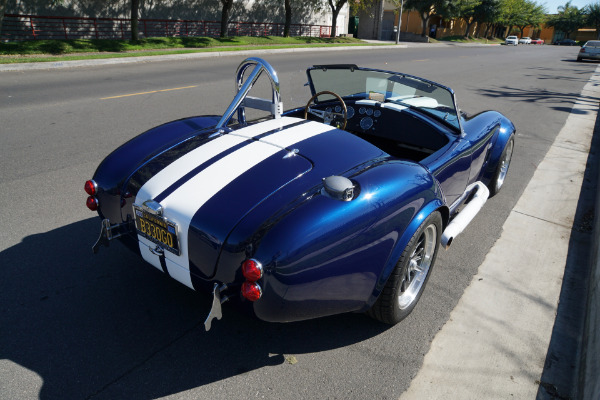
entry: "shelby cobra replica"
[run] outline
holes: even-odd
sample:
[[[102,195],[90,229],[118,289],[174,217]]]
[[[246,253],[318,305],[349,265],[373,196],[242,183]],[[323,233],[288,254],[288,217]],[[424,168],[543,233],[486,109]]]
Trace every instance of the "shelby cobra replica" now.
[[[134,138],[108,155],[85,186],[88,207],[101,216],[101,233],[93,251],[117,238],[167,275],[195,290],[213,290],[213,305],[204,325],[208,331],[213,318],[221,319],[221,303],[234,298],[264,321],[287,322],[349,312],[365,312],[384,323],[395,324],[412,312],[424,289],[440,246],[447,248],[479,211],[489,196],[498,192],[504,183],[514,146],[514,124],[498,112],[486,111],[469,118],[458,110],[453,90],[436,83],[406,74],[346,65],[318,65],[306,70],[312,96],[305,107],[283,111],[276,71],[262,59],[250,58],[241,63],[236,74],[237,95],[222,116],[199,116],[166,123]],[[271,81],[270,99],[252,97],[248,93],[261,75]],[[245,114],[250,107],[268,112],[268,116],[249,121]]]

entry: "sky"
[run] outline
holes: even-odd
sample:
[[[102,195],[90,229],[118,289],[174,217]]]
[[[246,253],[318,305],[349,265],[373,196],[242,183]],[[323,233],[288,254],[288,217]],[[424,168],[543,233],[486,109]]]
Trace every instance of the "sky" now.
[[[553,14],[557,13],[557,7],[562,6],[566,4],[568,0],[537,0],[536,2],[539,4],[545,4],[547,12]],[[598,2],[598,0],[572,0],[571,3],[572,6],[575,6],[580,9],[589,4],[592,4]]]

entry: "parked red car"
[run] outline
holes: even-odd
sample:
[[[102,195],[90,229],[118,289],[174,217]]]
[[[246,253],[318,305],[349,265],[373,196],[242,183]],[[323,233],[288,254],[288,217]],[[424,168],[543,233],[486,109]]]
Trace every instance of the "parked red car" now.
[[[537,39],[533,39],[531,40],[531,44],[541,44],[543,45],[545,43],[543,39],[539,39],[539,38]]]

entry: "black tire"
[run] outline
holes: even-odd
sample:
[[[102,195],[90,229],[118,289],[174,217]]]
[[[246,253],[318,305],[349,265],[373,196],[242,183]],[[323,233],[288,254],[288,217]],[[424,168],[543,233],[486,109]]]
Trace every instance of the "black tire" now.
[[[507,142],[499,160],[499,161],[493,176],[488,185],[490,196],[491,197],[498,193],[501,189],[505,180],[505,178],[509,168],[514,148],[514,135],[512,135]]]
[[[442,231],[442,219],[440,213],[436,211],[429,215],[419,227],[407,245],[379,297],[367,314],[373,318],[388,324],[396,324],[408,316],[413,310],[421,296],[428,280],[435,262],[439,248]]]
[[[581,57],[577,57],[577,61],[580,62],[582,61],[582,58]]]

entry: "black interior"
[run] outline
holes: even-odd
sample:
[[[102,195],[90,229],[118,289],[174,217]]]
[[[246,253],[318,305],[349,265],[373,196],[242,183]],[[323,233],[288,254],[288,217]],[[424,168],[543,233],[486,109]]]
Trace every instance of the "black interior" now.
[[[429,118],[409,109],[400,110],[381,107],[381,103],[377,102],[373,104],[357,104],[353,101],[346,101],[349,116],[345,130],[354,134],[373,144],[394,157],[416,161],[420,161],[445,146],[449,141],[450,132],[442,125]],[[334,108],[340,102],[326,102],[313,107],[320,109]],[[305,110],[301,109],[285,115],[303,118]],[[310,114],[307,118],[320,121],[317,117]],[[365,121],[364,118],[370,118],[370,121]]]

